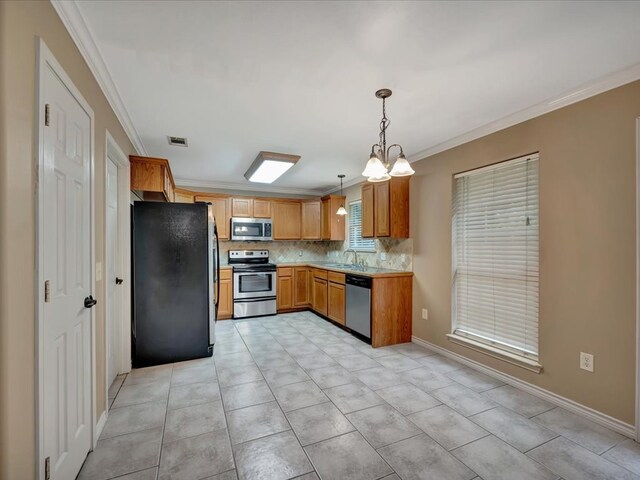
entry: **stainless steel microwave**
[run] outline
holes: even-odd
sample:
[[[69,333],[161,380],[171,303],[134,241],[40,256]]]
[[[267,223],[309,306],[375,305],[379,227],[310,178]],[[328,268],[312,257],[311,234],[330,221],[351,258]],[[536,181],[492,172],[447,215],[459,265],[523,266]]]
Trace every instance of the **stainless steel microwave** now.
[[[271,219],[244,218],[234,217],[231,220],[231,240],[267,241],[273,240],[272,229],[272,223]]]

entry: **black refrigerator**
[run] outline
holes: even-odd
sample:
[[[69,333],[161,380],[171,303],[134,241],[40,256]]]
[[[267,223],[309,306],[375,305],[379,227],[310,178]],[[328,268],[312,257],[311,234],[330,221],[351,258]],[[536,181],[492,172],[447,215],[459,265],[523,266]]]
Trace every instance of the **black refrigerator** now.
[[[132,211],[132,309],[132,362],[134,368],[144,367],[211,356],[215,339],[215,325],[217,314],[217,297],[214,291],[214,282],[219,271],[219,257],[215,224],[210,206],[204,203],[188,204],[184,203],[133,202]]]

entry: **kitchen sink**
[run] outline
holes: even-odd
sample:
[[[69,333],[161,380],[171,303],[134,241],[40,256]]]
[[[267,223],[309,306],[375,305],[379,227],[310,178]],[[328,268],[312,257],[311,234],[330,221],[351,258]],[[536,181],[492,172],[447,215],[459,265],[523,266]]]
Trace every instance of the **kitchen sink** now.
[[[365,269],[360,265],[356,264],[334,263],[330,263],[332,264],[327,264],[324,266],[331,268],[336,268],[353,270],[357,270],[361,271]]]

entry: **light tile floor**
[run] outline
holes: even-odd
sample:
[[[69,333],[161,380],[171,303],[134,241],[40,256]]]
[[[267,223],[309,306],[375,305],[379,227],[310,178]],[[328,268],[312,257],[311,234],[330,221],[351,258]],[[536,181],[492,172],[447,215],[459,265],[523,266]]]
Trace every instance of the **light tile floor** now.
[[[475,479],[640,479],[640,445],[585,419],[412,343],[374,349],[312,313],[303,312],[247,320],[218,322],[215,357],[137,370],[117,378],[109,391],[110,414],[96,450],[88,456],[79,479],[168,480],[303,479],[307,480],[396,479],[470,480]]]

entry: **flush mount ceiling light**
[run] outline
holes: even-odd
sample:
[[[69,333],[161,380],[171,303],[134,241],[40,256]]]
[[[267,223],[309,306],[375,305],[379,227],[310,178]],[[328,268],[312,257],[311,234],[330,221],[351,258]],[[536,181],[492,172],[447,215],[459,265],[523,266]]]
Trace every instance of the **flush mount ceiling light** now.
[[[380,122],[380,126],[379,143],[372,145],[370,157],[362,174],[371,182],[380,182],[388,180],[392,177],[409,176],[415,173],[404,155],[402,147],[398,144],[392,144],[387,149],[386,142],[386,130],[390,124],[390,120],[386,116],[386,109],[385,100],[392,95],[391,89],[381,89],[375,92],[375,96],[382,99],[382,118]],[[390,172],[389,170],[391,166],[389,158],[390,152],[393,147],[397,147],[401,150]]]
[[[244,175],[248,181],[258,183],[272,183],[299,161],[301,156],[263,151],[261,151]]]
[[[338,215],[344,216],[348,214],[344,206],[343,202],[338,209],[336,213]],[[340,178],[340,196],[343,196],[343,178],[345,178],[345,174],[340,174],[339,173],[338,178]]]

